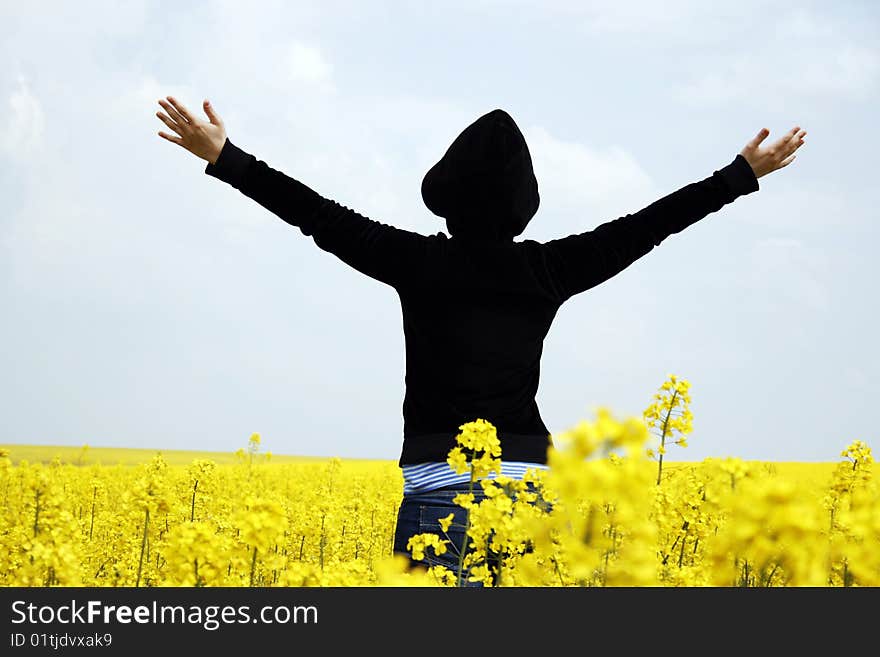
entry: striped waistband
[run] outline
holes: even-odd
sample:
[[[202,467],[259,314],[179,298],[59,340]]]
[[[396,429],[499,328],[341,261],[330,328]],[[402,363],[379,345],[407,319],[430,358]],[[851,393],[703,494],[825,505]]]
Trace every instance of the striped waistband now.
[[[454,484],[470,482],[470,473],[458,474],[445,462],[430,462],[401,466],[404,481],[403,494],[433,490]],[[501,461],[501,475],[514,479],[522,479],[528,469],[549,469],[546,464],[516,461]],[[491,479],[498,475],[493,471],[486,477]]]

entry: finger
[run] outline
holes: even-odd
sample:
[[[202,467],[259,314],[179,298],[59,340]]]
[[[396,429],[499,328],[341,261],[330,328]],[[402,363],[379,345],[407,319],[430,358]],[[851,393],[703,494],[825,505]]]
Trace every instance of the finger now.
[[[215,125],[222,125],[222,121],[218,115],[217,115],[209,101],[205,100],[203,104],[204,110],[206,114],[209,118],[210,122]]]
[[[803,136],[806,133],[802,131],[792,137],[788,144],[785,155],[787,155],[793,152],[799,148],[804,143]]]
[[[780,163],[779,168],[782,168],[786,166],[792,162],[797,157],[794,153]]]
[[[182,139],[170,136],[165,133],[160,131],[158,134],[160,136],[171,142],[182,146]]]
[[[167,99],[174,107],[184,118],[187,122],[194,123],[195,121],[194,117],[192,117],[184,105],[172,97],[168,95]]]
[[[753,148],[757,148],[765,138],[769,135],[769,131],[765,128],[762,128],[754,138],[749,142],[749,146]]]
[[[774,147],[777,151],[783,151],[788,145],[794,137],[799,130],[799,127],[795,127],[794,129],[788,131],[785,135],[775,142]]]
[[[800,126],[796,126],[787,132],[783,139],[784,139],[786,145],[795,144],[798,140],[797,134],[798,135],[800,131]]]
[[[798,140],[788,140],[785,144],[778,148],[775,154],[776,159],[781,160],[783,159],[795,151],[799,145]]]
[[[166,110],[171,118],[183,128],[188,127],[188,121],[169,103],[163,100],[159,100],[160,105]]]
[[[172,130],[179,135],[183,136],[182,129],[173,121],[162,113],[157,111],[156,115]]]

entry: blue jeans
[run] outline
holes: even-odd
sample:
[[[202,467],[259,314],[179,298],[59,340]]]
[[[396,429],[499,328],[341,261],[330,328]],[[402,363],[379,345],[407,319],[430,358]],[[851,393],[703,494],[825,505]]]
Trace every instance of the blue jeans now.
[[[442,565],[454,573],[458,572],[459,556],[465,541],[465,526],[467,518],[467,510],[451,501],[457,494],[469,492],[469,483],[461,483],[427,491],[405,494],[399,508],[395,532],[393,552],[409,557],[411,567],[419,566],[424,567]],[[431,533],[451,542],[447,546],[447,551],[440,555],[435,555],[432,547],[425,548],[425,558],[419,561],[413,560],[407,546],[407,542],[414,534]],[[467,582],[469,574],[468,569],[464,568],[458,586],[482,587],[482,582]],[[481,485],[476,482],[473,487],[474,503],[479,504],[486,496]],[[439,519],[447,517],[452,512],[453,519],[448,531],[444,533],[439,524]],[[490,566],[498,566],[497,560],[493,564],[493,557],[498,555],[489,554]],[[534,486],[529,483],[529,491],[536,492]],[[540,495],[537,501],[542,502]]]

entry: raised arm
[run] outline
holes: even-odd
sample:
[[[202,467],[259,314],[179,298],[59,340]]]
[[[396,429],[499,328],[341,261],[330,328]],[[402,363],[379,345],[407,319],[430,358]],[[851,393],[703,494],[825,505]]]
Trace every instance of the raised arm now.
[[[158,101],[170,116],[157,115],[179,136],[175,138],[159,132],[162,136],[207,161],[205,173],[227,183],[275,214],[289,224],[300,228],[304,235],[311,236],[320,248],[331,253],[365,275],[395,287],[413,279],[424,262],[423,254],[428,237],[416,233],[396,228],[370,219],[332,200],[323,197],[302,183],[267,165],[231,142],[226,135],[222,121],[206,100],[204,106],[210,122],[200,121],[191,115],[182,104],[168,96],[168,102]]]
[[[605,223],[590,231],[546,242],[543,246],[548,268],[563,301],[609,279],[649,252],[671,234],[677,233],[739,197],[758,190],[758,178],[787,165],[796,157],[792,154],[802,143],[805,132],[796,127],[771,146],[762,150],[760,143],[769,133],[763,129],[743,149],[732,162],[701,181],[691,183],[656,201],[639,211]]]

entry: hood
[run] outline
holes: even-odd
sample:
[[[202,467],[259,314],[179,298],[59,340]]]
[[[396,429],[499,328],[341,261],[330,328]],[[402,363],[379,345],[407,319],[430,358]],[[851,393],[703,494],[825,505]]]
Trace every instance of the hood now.
[[[521,131],[508,113],[500,109],[495,109],[479,118],[463,130],[449,147],[444,155],[426,174],[422,182],[421,190],[423,201],[432,213],[445,219],[447,227],[453,238],[485,242],[508,242],[520,234],[537,211],[540,199],[529,150]]]

